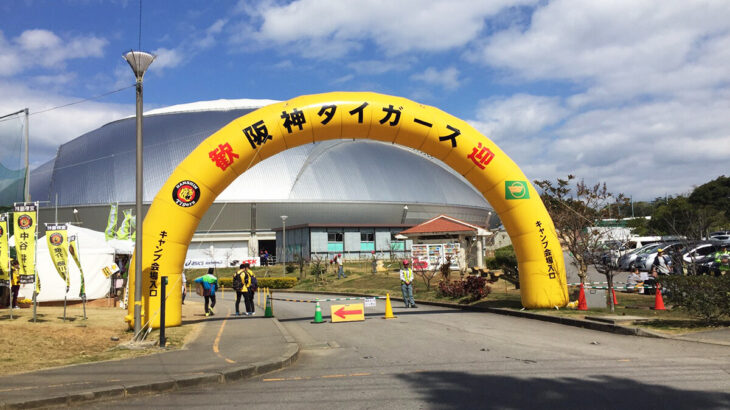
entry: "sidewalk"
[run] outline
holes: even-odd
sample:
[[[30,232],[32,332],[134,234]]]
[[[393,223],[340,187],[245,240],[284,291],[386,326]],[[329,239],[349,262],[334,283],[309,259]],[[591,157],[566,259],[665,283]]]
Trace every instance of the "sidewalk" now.
[[[58,406],[106,398],[118,398],[145,393],[169,391],[206,383],[219,383],[246,378],[280,369],[291,364],[298,356],[299,348],[295,341],[275,318],[263,318],[263,309],[258,309],[257,316],[249,317],[226,316],[231,312],[222,306],[215,316],[204,319],[185,320],[183,325],[202,322],[202,328],[197,338],[182,350],[170,351],[126,360],[110,361],[68,366],[9,376],[0,377],[0,409]]]

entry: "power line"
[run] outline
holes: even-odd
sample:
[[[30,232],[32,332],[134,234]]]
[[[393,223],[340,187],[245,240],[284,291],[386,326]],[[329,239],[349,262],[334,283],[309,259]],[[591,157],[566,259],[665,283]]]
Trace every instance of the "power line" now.
[[[75,105],[89,101],[96,100],[109,95],[125,90],[129,88],[135,87],[135,83],[118,89],[94,96],[73,102],[54,107],[39,111],[34,112],[30,112],[29,115],[35,115],[44,113],[58,109],[67,107]],[[0,122],[11,120],[10,116],[18,113],[14,114],[0,118]],[[22,109],[19,113],[24,111]]]
[[[138,46],[138,50],[142,51],[141,47],[142,29],[142,0],[140,0],[139,3],[139,29],[138,40],[139,42]]]

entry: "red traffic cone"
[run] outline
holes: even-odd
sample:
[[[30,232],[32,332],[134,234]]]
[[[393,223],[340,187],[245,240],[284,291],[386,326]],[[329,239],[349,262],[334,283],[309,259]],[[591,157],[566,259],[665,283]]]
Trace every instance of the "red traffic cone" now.
[[[581,282],[579,294],[578,309],[579,310],[588,310],[587,304],[585,296],[584,286]]]
[[[654,310],[666,310],[664,304],[663,299],[661,293],[660,286],[657,284],[655,295],[655,303]]]
[[[618,304],[616,296],[615,290],[616,289],[612,288],[613,302],[614,306]]]

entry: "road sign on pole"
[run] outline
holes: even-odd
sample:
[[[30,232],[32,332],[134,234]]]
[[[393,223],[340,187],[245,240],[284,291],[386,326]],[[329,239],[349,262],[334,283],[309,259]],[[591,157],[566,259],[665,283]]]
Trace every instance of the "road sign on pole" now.
[[[361,321],[365,321],[364,312],[364,307],[362,303],[359,304],[331,305],[331,318],[333,323],[338,322]]]

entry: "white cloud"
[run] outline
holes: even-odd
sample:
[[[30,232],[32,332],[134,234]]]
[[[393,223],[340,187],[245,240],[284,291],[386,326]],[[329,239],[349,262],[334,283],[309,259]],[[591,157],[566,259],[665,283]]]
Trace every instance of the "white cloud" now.
[[[440,86],[448,90],[456,90],[461,84],[459,77],[460,73],[459,70],[454,67],[449,67],[442,70],[432,67],[428,67],[424,72],[413,74],[410,79],[424,82],[428,84]]]
[[[560,99],[529,95],[487,100],[480,105],[473,124],[495,140],[533,178],[553,178],[571,173],[593,181],[607,181],[610,189],[627,193],[641,199],[686,192],[692,187],[728,173],[730,153],[730,60],[730,3],[717,1],[667,3],[658,1],[579,2],[567,0],[556,0],[537,7],[528,21],[510,25],[481,41],[478,55],[485,67],[495,67],[514,84],[525,82],[547,86],[561,94]]]
[[[173,68],[179,66],[183,61],[183,56],[181,52],[175,49],[159,48],[151,52],[156,56],[155,60],[151,66],[150,64],[150,70],[154,70],[159,71],[169,68]]]
[[[54,69],[65,69],[65,62],[69,60],[103,56],[104,47],[109,43],[106,39],[93,36],[82,36],[62,38],[50,31],[38,29],[24,31],[14,39],[7,41],[0,30],[0,76],[11,76],[37,66]]]
[[[492,139],[532,178],[552,178],[574,174],[592,182],[606,181],[610,189],[632,195],[639,199],[649,199],[666,194],[681,193],[728,172],[728,159],[730,155],[730,118],[726,114],[730,109],[730,91],[716,92],[712,98],[696,99],[674,99],[583,111],[566,109],[557,99],[527,95],[520,95],[504,99],[492,99],[483,103],[472,125]]]
[[[35,90],[19,84],[0,80],[0,89],[4,95],[0,102],[0,113],[14,112],[25,107],[30,107],[30,141],[31,167],[36,166],[47,161],[55,155],[59,145],[68,141],[109,122],[134,113],[134,104],[125,105],[89,102],[42,113],[39,113],[44,110],[77,101],[78,99],[51,92]],[[133,101],[133,89],[130,89],[130,101]]]
[[[233,37],[240,42],[250,38],[262,43],[295,44],[294,50],[304,57],[331,58],[344,56],[351,51],[363,48],[367,42],[374,43],[379,51],[390,56],[416,51],[437,52],[463,46],[476,38],[484,28],[486,17],[495,15],[506,7],[535,2],[527,0],[478,1],[462,0],[443,1],[439,0],[405,0],[396,2],[384,0],[363,1],[351,0],[298,0],[285,5],[268,2],[253,6],[239,2],[239,11],[249,16],[249,21],[239,26],[239,34]],[[251,30],[250,23],[257,27]]]
[[[157,72],[161,72],[166,69],[174,68],[187,63],[203,50],[209,49],[217,44],[216,36],[220,35],[228,21],[227,19],[218,19],[204,31],[191,33],[189,37],[173,48],[161,47],[151,51],[156,57],[155,61],[150,67],[150,71]]]
[[[730,58],[727,50],[730,8],[730,3],[718,1],[707,1],[695,3],[681,2],[646,1],[578,2],[570,0],[557,0],[537,9],[532,16],[530,27],[515,27],[497,33],[487,40],[481,54],[484,64],[507,68],[528,79],[564,79],[593,88],[590,93],[595,99],[587,98],[581,102],[603,101],[607,98],[627,98],[645,93],[665,93],[730,80],[730,71],[726,69]]]
[[[483,133],[496,141],[510,140],[520,142],[524,138],[533,137],[542,130],[558,123],[568,115],[568,111],[563,107],[559,99],[555,98],[522,94],[518,94],[507,98],[493,98],[481,102],[476,114],[476,119],[471,123]]]

